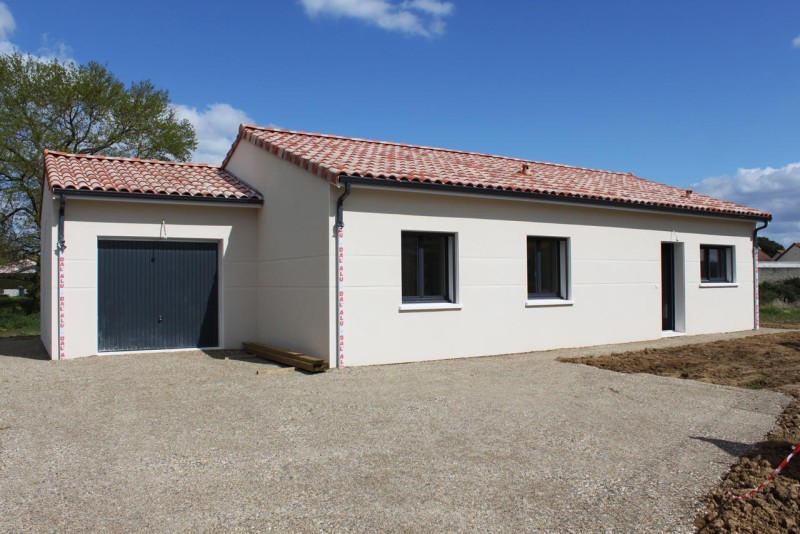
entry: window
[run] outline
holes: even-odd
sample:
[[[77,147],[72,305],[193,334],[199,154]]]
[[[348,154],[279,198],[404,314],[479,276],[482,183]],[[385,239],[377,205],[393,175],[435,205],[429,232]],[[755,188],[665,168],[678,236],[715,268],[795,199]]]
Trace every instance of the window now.
[[[528,299],[567,299],[567,240],[562,238],[552,238],[534,237],[528,236],[527,242]]]
[[[454,234],[410,232],[402,232],[402,302],[407,303],[442,302],[455,302]]]
[[[720,283],[729,283],[733,282],[733,247],[727,246],[700,245],[701,267],[701,282]]]

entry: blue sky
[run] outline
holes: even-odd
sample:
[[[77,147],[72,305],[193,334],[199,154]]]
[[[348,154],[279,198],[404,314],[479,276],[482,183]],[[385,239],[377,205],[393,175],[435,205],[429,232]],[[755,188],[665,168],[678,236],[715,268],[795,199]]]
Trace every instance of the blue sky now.
[[[322,0],[246,1],[231,3],[140,0],[134,4],[103,1],[7,0],[0,12],[0,51],[12,48],[38,55],[104,63],[125,82],[150,78],[158,87],[168,89],[180,112],[196,124],[201,143],[194,160],[219,163],[241,121],[287,128],[469,150],[627,172],[677,186],[688,187],[772,211],[776,218],[766,234],[786,245],[800,238],[800,4],[795,0],[760,2],[729,0],[643,2],[639,0],[611,1]]]

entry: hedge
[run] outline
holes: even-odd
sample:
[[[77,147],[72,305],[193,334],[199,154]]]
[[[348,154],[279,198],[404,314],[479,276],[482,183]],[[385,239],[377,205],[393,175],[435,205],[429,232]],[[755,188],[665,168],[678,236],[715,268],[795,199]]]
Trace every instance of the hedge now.
[[[795,304],[800,302],[800,278],[796,277],[778,281],[766,281],[759,284],[759,296],[761,304],[769,304],[778,301],[788,304]]]

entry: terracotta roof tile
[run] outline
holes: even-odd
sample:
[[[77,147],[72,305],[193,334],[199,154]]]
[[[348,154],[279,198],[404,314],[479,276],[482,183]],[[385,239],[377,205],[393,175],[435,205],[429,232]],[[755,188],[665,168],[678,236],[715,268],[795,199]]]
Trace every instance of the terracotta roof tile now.
[[[51,191],[56,189],[113,193],[136,193],[164,197],[204,197],[212,199],[263,201],[262,195],[250,186],[220,167],[206,164],[197,164],[79,154],[71,154],[46,150],[44,155],[45,169],[49,187]]]
[[[757,251],[757,261],[762,262],[774,261],[773,260],[773,259],[769,254],[762,250],[763,249],[758,248]]]
[[[772,219],[769,213],[708,196],[644,179],[629,173],[614,172],[469,152],[337,136],[242,125],[236,140],[222,165],[224,169],[238,144],[243,139],[335,184],[343,176],[356,176],[376,179],[441,184],[483,189],[506,190],[552,196],[556,198],[573,198],[590,199],[632,205],[636,207],[664,207],[768,219]]]

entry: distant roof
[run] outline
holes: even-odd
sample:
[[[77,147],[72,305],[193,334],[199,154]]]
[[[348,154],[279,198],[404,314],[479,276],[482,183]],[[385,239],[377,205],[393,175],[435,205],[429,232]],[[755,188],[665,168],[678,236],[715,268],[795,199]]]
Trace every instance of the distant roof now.
[[[773,261],[773,257],[771,256],[760,248],[758,248],[757,261],[762,262],[766,261],[768,262]]]
[[[12,263],[0,266],[0,275],[29,273],[31,272],[35,272],[36,261],[29,259],[25,259]]]
[[[237,138],[221,167],[225,168],[239,142],[245,140],[334,183],[347,176],[365,177],[381,181],[413,182],[448,185],[487,190],[503,190],[552,196],[556,199],[584,199],[618,203],[640,208],[659,207],[750,217],[757,219],[772,219],[769,213],[679,188],[647,180],[628,173],[613,172],[470,152],[338,136],[241,125]]]
[[[800,242],[794,242],[787,247],[783,250],[779,250],[775,256],[774,255],[774,260],[776,261],[780,261],[784,255],[792,249],[795,248],[800,248]]]
[[[51,191],[61,190],[71,192],[119,193],[178,199],[182,198],[217,199],[263,202],[262,194],[219,166],[204,164],[182,163],[80,154],[71,154],[46,150],[44,157],[48,185]]]

